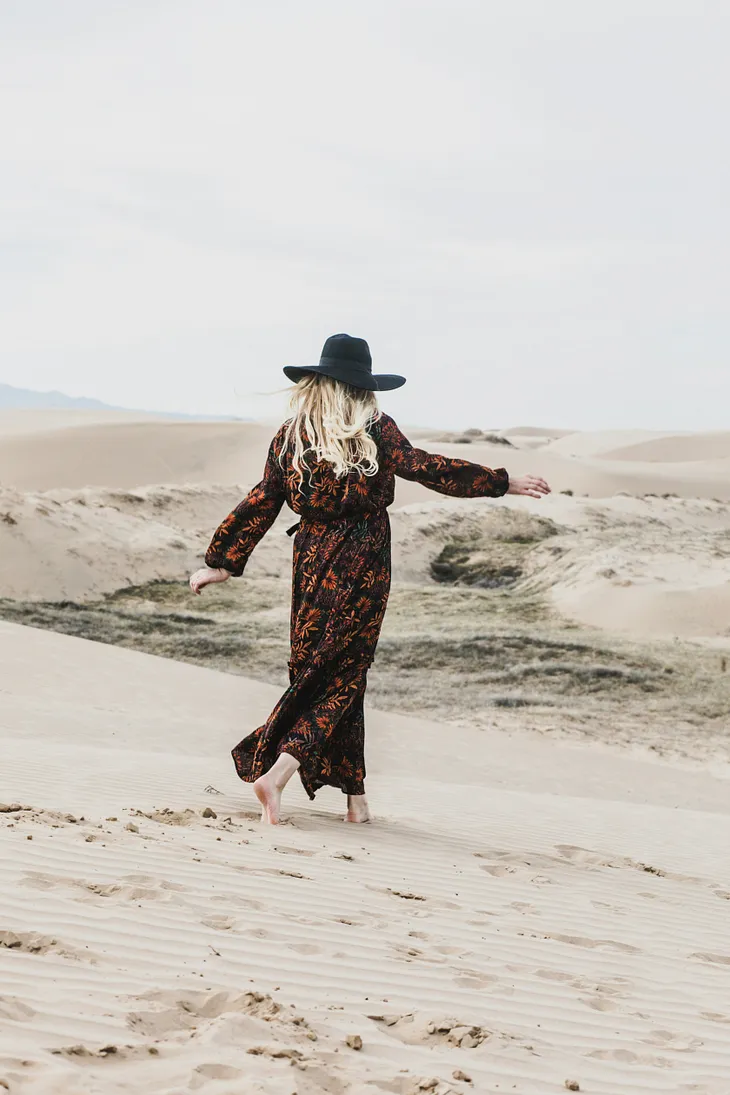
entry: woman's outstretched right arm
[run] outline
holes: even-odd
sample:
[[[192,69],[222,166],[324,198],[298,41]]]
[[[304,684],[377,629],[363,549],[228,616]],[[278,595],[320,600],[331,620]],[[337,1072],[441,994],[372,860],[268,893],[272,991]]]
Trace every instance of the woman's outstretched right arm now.
[[[538,477],[530,476],[511,478],[504,467],[494,469],[458,458],[452,458],[413,447],[391,417],[383,413],[380,419],[382,448],[396,475],[419,483],[442,494],[459,497],[500,497],[507,493],[527,495],[538,498],[551,491],[546,481]]]
[[[464,460],[431,453],[413,446],[390,416],[383,414],[380,419],[382,449],[397,476],[420,483],[430,489],[446,495],[461,497],[500,497],[508,491],[510,483],[507,471],[503,468],[493,469]]]

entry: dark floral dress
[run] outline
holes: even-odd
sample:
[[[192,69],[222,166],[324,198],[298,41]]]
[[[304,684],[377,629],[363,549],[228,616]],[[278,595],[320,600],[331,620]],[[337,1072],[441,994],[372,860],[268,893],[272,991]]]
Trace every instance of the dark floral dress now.
[[[382,412],[368,428],[378,447],[379,472],[367,477],[355,472],[338,480],[327,462],[313,463],[300,492],[297,474],[291,469],[291,451],[282,452],[286,425],[281,426],[270,446],[262,479],[218,527],[206,552],[205,564],[240,576],[253,549],[273,523],[285,501],[300,517],[294,540],[289,673],[290,685],[263,726],[246,736],[231,751],[239,777],[252,782],[270,768],[282,751],[299,759],[302,784],[311,799],[322,785],[332,785],[351,795],[364,794],[364,700],[368,670],[373,660],[389,595],[391,569],[390,526],[387,508],[394,500],[394,476],[414,480],[442,494],[461,497],[503,496],[510,483],[505,468],[493,470],[468,461],[434,454],[412,446],[391,417]]]

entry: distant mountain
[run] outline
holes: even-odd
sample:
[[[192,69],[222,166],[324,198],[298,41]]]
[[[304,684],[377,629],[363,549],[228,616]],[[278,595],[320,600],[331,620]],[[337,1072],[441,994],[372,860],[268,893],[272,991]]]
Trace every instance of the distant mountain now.
[[[0,382],[0,410],[7,409],[79,409],[121,411],[137,409],[114,406],[92,398],[69,396],[59,391],[48,391],[44,392],[19,388]],[[237,416],[196,415],[171,412],[148,411],[148,413],[174,418],[216,420],[253,421]]]
[[[118,410],[122,408],[110,406],[98,400],[80,397],[72,397],[58,391],[41,392],[19,388],[6,384],[0,383],[0,409],[95,409]]]

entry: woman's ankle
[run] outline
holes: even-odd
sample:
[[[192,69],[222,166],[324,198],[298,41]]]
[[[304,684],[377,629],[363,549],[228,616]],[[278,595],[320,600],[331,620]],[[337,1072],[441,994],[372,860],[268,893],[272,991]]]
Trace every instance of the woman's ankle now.
[[[289,780],[300,767],[300,763],[295,757],[288,753],[282,751],[279,755],[276,761],[266,774],[278,789],[283,790],[286,784]]]

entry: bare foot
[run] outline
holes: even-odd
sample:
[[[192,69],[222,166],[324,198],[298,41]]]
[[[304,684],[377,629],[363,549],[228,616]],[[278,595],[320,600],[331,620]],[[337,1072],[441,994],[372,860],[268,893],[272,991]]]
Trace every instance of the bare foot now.
[[[258,778],[253,784],[253,789],[262,806],[261,823],[275,825],[279,822],[282,788],[277,786],[268,773]]]
[[[353,823],[365,823],[370,821],[371,817],[366,797],[365,795],[348,795],[348,808],[345,821]]]

